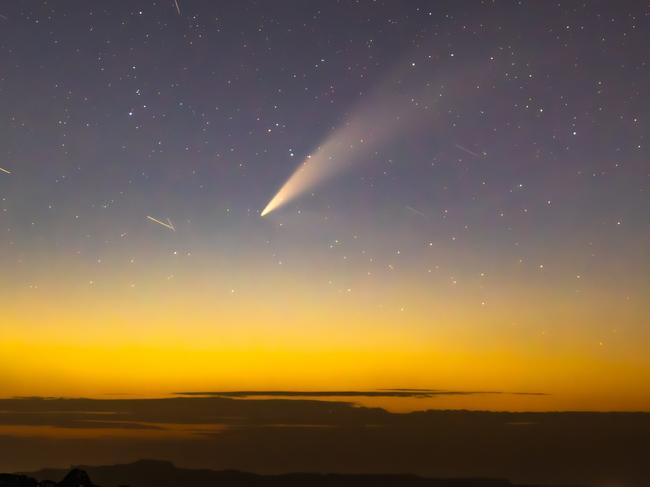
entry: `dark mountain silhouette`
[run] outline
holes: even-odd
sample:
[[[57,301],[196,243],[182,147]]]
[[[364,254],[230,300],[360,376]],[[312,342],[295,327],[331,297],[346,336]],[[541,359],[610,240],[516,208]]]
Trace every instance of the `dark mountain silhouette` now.
[[[189,468],[207,468],[217,471],[229,469],[266,474],[281,474],[287,472],[324,472],[381,474],[405,472],[431,478],[503,478],[519,484],[549,485],[562,484],[605,486],[650,487],[650,464],[647,457],[650,440],[650,413],[530,412],[492,412],[433,410],[397,413],[378,408],[359,406],[351,402],[298,399],[242,399],[218,397],[174,397],[163,399],[55,399],[31,398],[0,399],[0,471],[33,471],[46,464],[59,468],[73,464],[98,465],[125,464],[139,458],[161,458]],[[90,471],[92,480],[103,486],[103,480]]]
[[[83,470],[75,468],[66,474],[61,481],[57,482],[48,479],[38,480],[30,476],[19,474],[0,474],[0,487],[98,487],[90,479],[87,473]]]
[[[41,484],[34,479],[23,475],[4,474],[0,474],[0,487],[36,487],[40,485],[50,485],[48,484]]]
[[[106,466],[86,466],[75,468],[66,474],[64,470],[46,469],[26,475],[0,475],[0,487],[99,487],[91,482],[90,476],[105,487],[255,487],[437,487],[536,487],[530,485],[514,484],[506,480],[496,479],[437,479],[405,474],[342,474],[296,473],[273,475],[261,475],[232,470],[216,471],[204,469],[185,469],[175,467],[171,462],[151,460],[143,460],[129,464]],[[58,483],[49,479],[63,478]]]
[[[59,487],[93,487],[94,484],[91,481],[87,473],[83,470],[77,468],[73,468],[63,479],[63,480],[56,484]]]

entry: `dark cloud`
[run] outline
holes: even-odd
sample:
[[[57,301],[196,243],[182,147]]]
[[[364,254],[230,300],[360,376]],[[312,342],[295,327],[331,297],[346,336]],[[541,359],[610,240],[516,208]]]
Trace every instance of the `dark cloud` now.
[[[224,397],[240,398],[257,397],[308,397],[312,398],[347,397],[396,397],[405,398],[409,397],[418,398],[431,398],[435,396],[448,395],[502,394],[527,395],[546,395],[545,393],[535,392],[515,392],[491,391],[458,391],[427,389],[403,389],[384,389],[365,391],[280,391],[276,390],[262,391],[230,391],[178,392],[174,394],[181,396]]]

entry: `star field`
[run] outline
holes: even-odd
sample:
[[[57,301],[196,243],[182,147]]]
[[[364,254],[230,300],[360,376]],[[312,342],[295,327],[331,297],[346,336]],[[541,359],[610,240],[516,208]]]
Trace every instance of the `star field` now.
[[[640,385],[650,377],[648,307],[650,260],[648,133],[650,70],[648,59],[649,7],[639,2],[213,1],[45,2],[31,0],[3,5],[0,10],[0,302],[7,313],[0,321],[9,348],[29,353],[28,337],[43,336],[38,354],[69,345],[106,354],[96,367],[97,383],[71,369],[55,369],[53,386],[72,394],[138,388],[148,381],[152,391],[269,387],[354,387],[358,385],[545,390],[552,399],[523,398],[521,408],[649,408],[650,396]],[[347,168],[261,219],[260,212],[293,172],[331,138],[345,142],[337,154]],[[0,371],[11,377],[6,394],[51,392],[41,373],[49,366],[38,357],[21,371],[7,354]],[[191,366],[167,380],[154,367],[171,354],[179,360],[199,349],[206,354],[198,377]],[[132,365],[132,348],[151,347],[149,365],[131,381],[110,372],[111,360]],[[261,362],[238,374],[238,366],[252,356]]]

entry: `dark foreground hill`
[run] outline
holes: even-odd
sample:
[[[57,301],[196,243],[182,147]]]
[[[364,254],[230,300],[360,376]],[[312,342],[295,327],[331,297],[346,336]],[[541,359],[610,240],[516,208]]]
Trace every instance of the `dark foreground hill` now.
[[[338,474],[296,473],[277,475],[260,475],[236,471],[220,471],[177,468],[171,462],[143,460],[131,464],[104,466],[81,466],[68,472],[56,469],[48,469],[28,474],[0,474],[0,487],[99,487],[117,487],[121,486],[140,487],[303,487],[487,487],[535,487],[513,484],[507,480],[493,479],[436,479],[404,474]]]
[[[61,480],[57,482],[50,480],[38,480],[29,476],[21,474],[0,474],[0,487],[98,487],[90,479],[87,473],[80,469],[74,468],[63,476]]]
[[[34,471],[45,465],[63,466],[124,464],[139,458],[161,458],[192,468],[207,468],[217,471],[228,469],[269,474],[292,472],[324,472],[380,474],[406,472],[432,478],[459,477],[509,479],[514,483],[542,485],[570,484],[603,487],[650,487],[650,463],[648,459],[650,440],[650,413],[528,412],[497,412],[432,410],[397,413],[343,401],[286,399],[235,399],[228,397],[193,397],[154,399],[65,399],[26,398],[0,399],[0,471]],[[91,478],[101,486],[102,482],[91,472]]]

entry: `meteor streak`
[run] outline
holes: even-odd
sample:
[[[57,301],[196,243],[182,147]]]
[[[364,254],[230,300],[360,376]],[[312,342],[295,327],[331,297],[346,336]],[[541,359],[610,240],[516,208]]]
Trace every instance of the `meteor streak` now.
[[[147,215],[147,219],[148,219],[165,227],[175,232],[175,228],[169,218],[167,218],[167,223],[165,223],[153,217]]]
[[[408,206],[405,206],[406,209],[413,213],[426,218],[427,215],[421,211],[417,209],[407,205]]]
[[[477,153],[459,144],[456,144],[455,147],[475,157],[479,158],[481,157],[480,154]]]
[[[0,171],[1,171],[7,174],[12,174],[11,171],[8,170],[1,167],[0,166]]]

